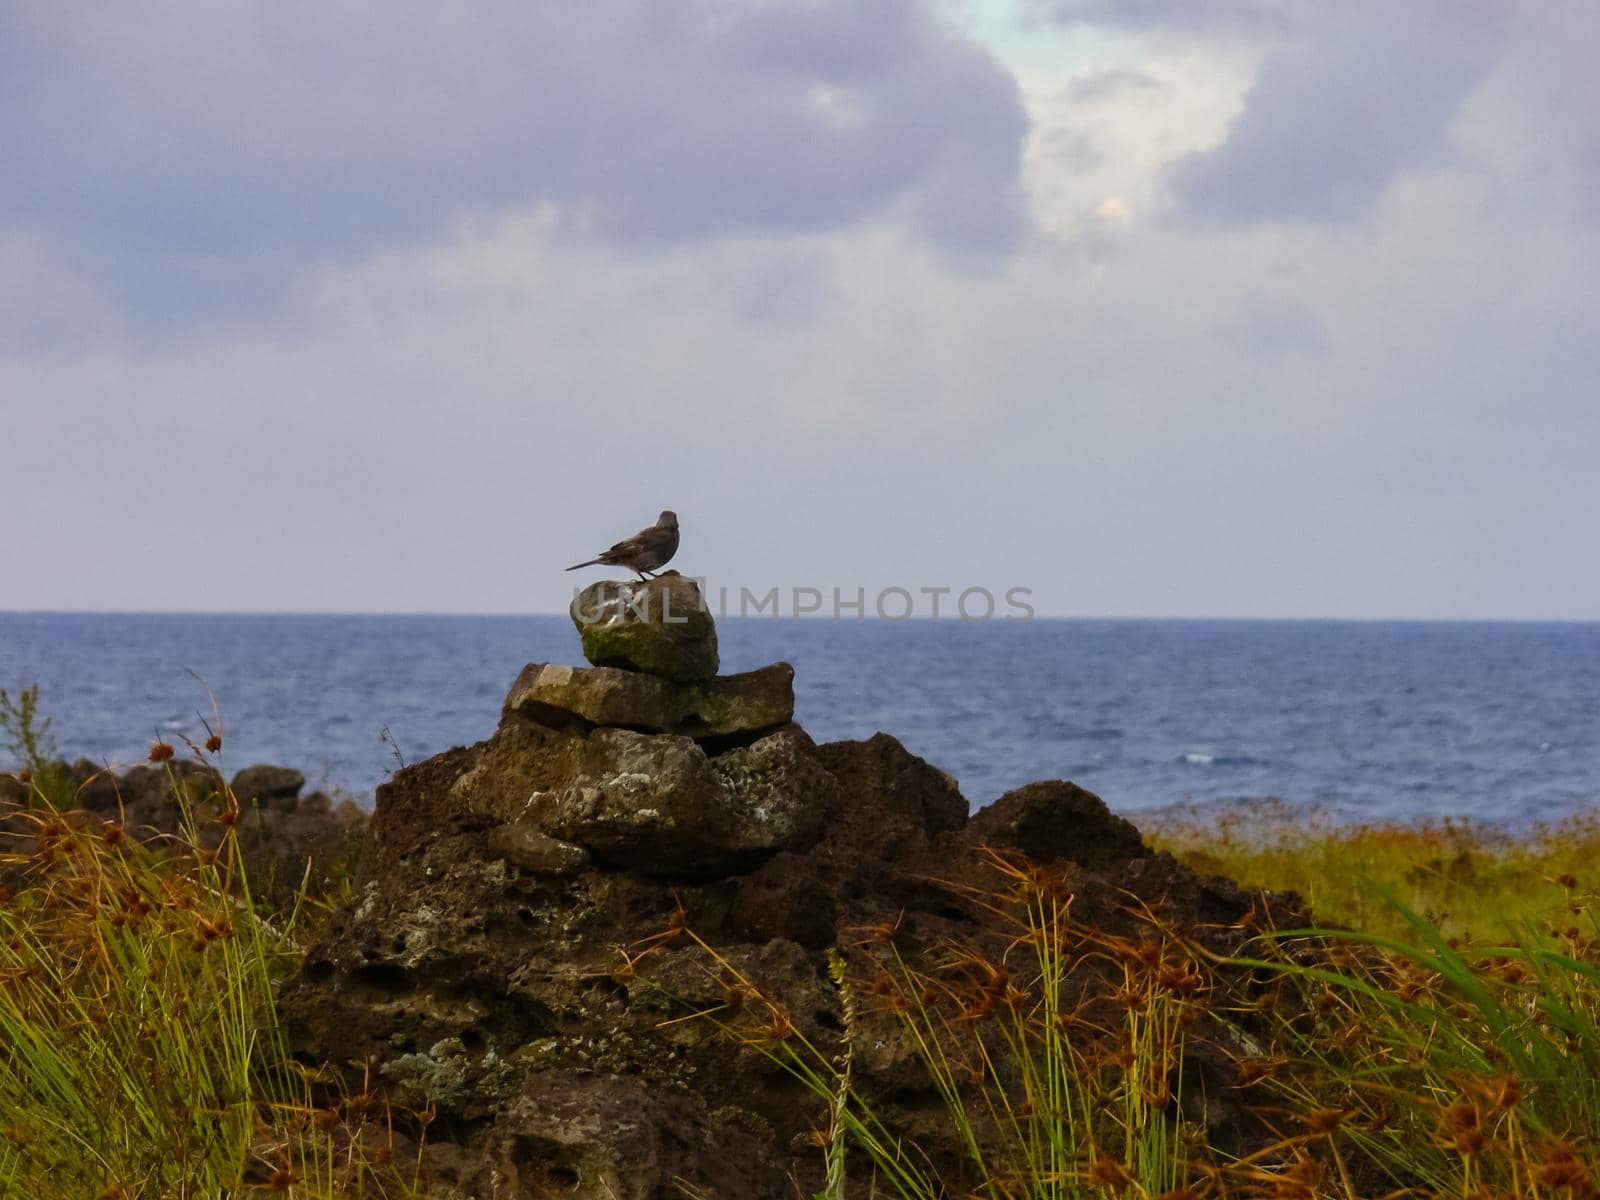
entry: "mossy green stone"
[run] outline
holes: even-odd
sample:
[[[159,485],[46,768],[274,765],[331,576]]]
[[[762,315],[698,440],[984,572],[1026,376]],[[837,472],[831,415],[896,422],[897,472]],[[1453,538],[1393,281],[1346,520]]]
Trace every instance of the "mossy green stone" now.
[[[581,636],[585,657],[595,665],[644,672],[680,682],[699,682],[715,678],[720,664],[714,623],[695,581],[671,572],[654,579],[638,582],[603,580],[585,589],[575,599],[569,611]]]

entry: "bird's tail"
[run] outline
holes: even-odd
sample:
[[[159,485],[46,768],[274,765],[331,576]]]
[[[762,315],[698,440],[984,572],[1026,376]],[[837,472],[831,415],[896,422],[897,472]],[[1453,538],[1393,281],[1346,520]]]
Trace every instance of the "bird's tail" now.
[[[574,565],[565,569],[566,571],[570,571],[593,565],[601,564],[603,560],[599,558],[591,560]]]

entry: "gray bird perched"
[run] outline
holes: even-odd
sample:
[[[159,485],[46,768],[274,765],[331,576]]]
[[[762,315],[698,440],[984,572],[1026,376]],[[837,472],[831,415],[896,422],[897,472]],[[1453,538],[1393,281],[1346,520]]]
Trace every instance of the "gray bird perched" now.
[[[661,512],[656,524],[641,531],[632,537],[620,541],[593,559],[565,569],[569,571],[596,564],[623,566],[636,571],[643,577],[650,576],[672,559],[679,545],[679,530],[677,517],[671,510]]]

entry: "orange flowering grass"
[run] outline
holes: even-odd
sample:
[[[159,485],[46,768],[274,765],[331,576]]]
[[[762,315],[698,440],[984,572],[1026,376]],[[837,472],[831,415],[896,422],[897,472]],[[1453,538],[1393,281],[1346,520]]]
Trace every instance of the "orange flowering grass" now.
[[[1408,938],[1325,929],[1272,930],[1257,912],[1241,928],[1253,937],[1245,954],[1223,960],[1181,936],[1148,907],[1129,902],[1135,932],[1119,936],[1075,924],[1063,876],[996,853],[992,889],[956,889],[990,922],[983,934],[960,944],[912,946],[897,919],[849,932],[833,959],[844,1033],[797,1027],[780,1002],[682,919],[634,960],[638,967],[670,941],[693,945],[726,1001],[693,1012],[803,1080],[820,1102],[815,1142],[825,1153],[828,1200],[864,1190],[907,1198],[980,1197],[984,1200],[1065,1200],[1069,1198],[1334,1197],[1600,1197],[1600,964],[1589,906],[1575,879],[1557,880],[1579,911],[1565,910],[1577,927],[1532,928],[1482,944],[1444,931],[1378,884],[1367,885]],[[941,1178],[850,1075],[851,1048],[866,1038],[880,1045],[896,1029],[945,1107],[948,1142],[966,1147],[960,1177]],[[1191,1076],[1202,1061],[1226,1064],[1225,1078]]]
[[[781,1002],[683,921],[628,959],[636,970],[670,941],[685,940],[702,954],[708,983],[720,988],[726,1002],[697,1008],[686,1018],[711,1020],[741,1044],[779,1064],[812,1090],[822,1108],[815,1144],[824,1147],[828,1198],[870,1182],[880,1193],[922,1200],[970,1195],[990,1200],[1041,1200],[1089,1195],[1200,1196],[1213,1168],[1202,1137],[1179,1109],[1187,1044],[1212,988],[1193,952],[1147,911],[1136,914],[1147,935],[1131,942],[1072,924],[1072,891],[1061,874],[997,852],[988,856],[995,883],[985,891],[947,885],[993,920],[987,935],[967,942],[904,950],[899,920],[854,930],[831,958],[843,1033],[828,1043],[824,1031],[798,1028]],[[927,1154],[894,1131],[850,1076],[854,1047],[861,1038],[880,1046],[892,1038],[916,1059],[939,1099],[967,1162],[960,1179],[939,1179]],[[853,1178],[844,1168],[846,1147],[864,1161]],[[1111,997],[1097,1006],[1084,1003],[1086,990]]]
[[[295,924],[300,905],[269,917],[254,902],[235,836],[238,802],[226,786],[199,804],[169,766],[169,781],[185,832],[162,840],[124,836],[124,822],[57,805],[36,787],[7,821],[0,847],[0,947],[0,1195],[59,1200],[115,1195],[135,1200],[252,1194],[316,1198],[413,1195],[414,1167],[384,1162],[395,1153],[388,1115],[370,1096],[315,1104],[310,1080],[290,1058],[276,1014],[275,983],[299,956]]]
[[[1563,1179],[1559,1195],[1592,1196],[1600,1175],[1600,960],[1594,939],[1525,924],[1483,944],[1445,933],[1379,884],[1368,885],[1411,934],[1408,939],[1351,931],[1285,930],[1261,939],[1262,958],[1235,960],[1234,965],[1276,971],[1282,989],[1262,1040],[1279,1067],[1252,1080],[1261,1109],[1286,1133],[1296,1115],[1302,1128],[1326,1135],[1327,1160],[1357,1178],[1365,1192],[1417,1189],[1444,1196],[1536,1196],[1552,1194],[1550,1179]]]

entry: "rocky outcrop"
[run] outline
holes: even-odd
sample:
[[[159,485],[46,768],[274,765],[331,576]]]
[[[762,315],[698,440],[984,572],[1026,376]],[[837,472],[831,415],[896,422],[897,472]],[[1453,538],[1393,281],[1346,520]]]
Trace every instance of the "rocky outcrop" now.
[[[883,732],[864,742],[843,741],[818,748],[821,761],[849,791],[877,796],[884,807],[917,827],[935,835],[960,829],[968,820],[969,807],[955,779],[908,752],[897,740]]]
[[[1064,782],[1023,787],[971,821],[957,783],[886,736],[819,746],[788,720],[790,672],[781,664],[755,673],[765,700],[713,721],[710,697],[744,695],[749,683],[532,665],[517,678],[492,737],[401,770],[379,791],[354,898],[283,995],[283,1010],[299,1055],[332,1066],[352,1088],[372,1074],[399,1106],[436,1112],[426,1157],[433,1195],[454,1200],[480,1196],[652,1200],[684,1194],[774,1200],[817,1185],[810,1131],[826,1118],[817,1099],[756,1052],[688,1013],[734,1006],[731,979],[748,978],[779,998],[795,1029],[826,1054],[838,1052],[845,1016],[826,967],[829,950],[860,945],[864,929],[894,928],[910,947],[990,938],[1001,955],[1013,935],[994,932],[986,848],[1033,854],[1073,893],[1073,923],[1137,937],[1140,904],[1219,952],[1234,951],[1256,896],[1195,876],[1144,846],[1136,831],[1091,794]],[[939,1104],[891,1016],[869,1011],[855,1014],[856,1082],[894,1129],[917,1135],[935,1160],[957,1162],[962,1152],[933,1116]],[[1226,1091],[1214,1070],[1204,1086]]]
[[[1136,828],[1125,819],[1111,813],[1102,798],[1067,781],[1041,781],[1011,791],[981,811],[973,819],[974,832],[988,844],[1018,849],[1041,863],[1067,859],[1095,869],[1151,856]]]
[[[603,580],[587,587],[574,600],[569,611],[581,637],[585,657],[596,666],[622,668],[650,673],[678,682],[699,682],[715,678],[720,667],[714,623],[695,582],[675,572],[668,572],[656,578],[638,582]]]

